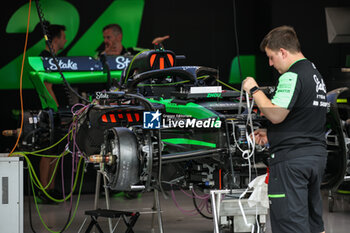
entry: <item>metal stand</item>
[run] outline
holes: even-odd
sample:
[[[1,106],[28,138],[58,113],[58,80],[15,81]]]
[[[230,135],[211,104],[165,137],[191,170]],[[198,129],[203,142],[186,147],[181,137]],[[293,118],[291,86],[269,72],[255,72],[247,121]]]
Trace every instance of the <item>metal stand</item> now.
[[[159,197],[159,193],[157,189],[154,189],[154,201],[152,209],[153,211],[157,211],[157,215],[159,228],[159,232],[162,233],[163,233],[163,228],[162,219],[160,203]],[[155,216],[155,212],[152,213],[152,217],[151,228],[152,232],[155,232],[154,227]]]
[[[334,212],[334,207],[336,199],[336,197],[338,194],[337,192],[338,188],[339,187],[332,189],[328,190],[328,208],[329,212]],[[350,177],[348,174],[346,177],[345,175],[343,182],[348,182],[350,181]],[[350,189],[348,192],[344,193],[345,195],[349,195],[350,193]],[[342,195],[341,193],[340,195]]]
[[[103,175],[103,171],[104,167],[102,163],[100,164],[100,168],[97,172],[96,183],[95,193],[94,208],[96,211],[98,208],[99,196],[100,192],[101,176],[102,175]],[[107,181],[105,176],[103,176],[104,187],[105,192],[106,208],[108,210],[110,209],[110,205],[109,190],[107,186]],[[112,219],[108,217],[108,221],[110,233],[113,233]]]
[[[212,190],[211,192],[212,207],[214,223],[214,233],[221,233],[220,229],[225,226],[229,226],[233,230],[230,232],[251,232],[251,226],[254,225],[258,226],[260,228],[260,232],[265,232],[266,217],[268,213],[268,209],[258,204],[258,205],[253,207],[249,207],[248,203],[248,199],[245,198],[239,199],[239,196],[245,191],[241,189],[236,189],[234,190]],[[244,215],[242,212],[239,205],[242,205],[244,211]],[[246,220],[249,223],[246,226]],[[226,219],[231,218],[231,221]]]
[[[106,217],[110,219],[113,218],[118,218],[122,217],[127,227],[125,233],[134,233],[133,229],[132,228],[135,224],[137,220],[140,215],[139,212],[116,211],[112,210],[100,209],[96,209],[98,210],[85,211],[85,214],[90,216],[91,217],[91,221],[85,233],[90,233],[94,225],[96,227],[100,233],[104,233],[103,232],[100,226],[97,221],[98,216],[99,217]],[[129,219],[126,218],[129,217]]]
[[[112,224],[112,218],[122,217],[124,221],[128,228],[126,233],[131,233],[133,232],[132,228],[136,222],[141,212],[134,212],[120,211],[110,210],[110,203],[109,190],[107,187],[107,180],[103,173],[103,168],[104,170],[103,164],[100,164],[100,168],[97,173],[96,182],[95,193],[94,206],[94,210],[86,211],[85,214],[91,216],[91,221],[86,232],[90,232],[95,225],[97,230],[101,233],[103,233],[101,228],[97,221],[97,217],[108,217],[109,229],[110,233],[113,233],[114,231]],[[160,207],[159,191],[156,189],[154,189],[154,201],[152,209],[152,219],[151,226],[152,232],[155,232],[154,226],[155,214],[157,214],[157,217],[159,229],[159,233],[163,233],[162,214],[161,205]],[[101,177],[103,175],[103,179],[105,192],[106,205],[107,209],[99,209],[99,205],[98,205],[100,193]],[[85,223],[87,218],[86,217],[79,231],[81,231]],[[131,216],[129,222],[126,218],[126,216]]]

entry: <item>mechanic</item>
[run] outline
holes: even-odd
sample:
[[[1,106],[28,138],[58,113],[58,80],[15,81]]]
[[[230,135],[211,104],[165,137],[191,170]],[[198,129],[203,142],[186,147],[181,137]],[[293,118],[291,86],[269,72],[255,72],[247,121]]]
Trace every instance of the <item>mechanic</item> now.
[[[321,75],[313,63],[306,59],[302,53],[295,30],[289,26],[280,26],[270,31],[264,38],[260,45],[260,49],[265,52],[269,59],[269,65],[274,67],[281,75],[278,80],[276,91],[271,100],[260,89],[253,77],[247,77],[242,83],[243,89],[251,95],[260,110],[271,123],[267,130],[261,129],[255,131],[256,142],[262,145],[269,143],[271,152],[269,160],[269,168],[270,174],[268,188],[270,204],[270,215],[272,231],[278,233],[298,233],[309,232],[314,233],[324,232],[324,226],[322,218],[322,202],[320,186],[326,163],[327,155],[325,137],[325,130],[327,106],[325,85]]]
[[[48,24],[48,31],[47,36],[51,43],[52,50],[55,55],[64,48],[65,43],[67,42],[65,32],[66,29],[64,25]],[[55,165],[55,158],[49,157],[41,157],[39,165],[39,169],[40,181],[43,187],[46,187],[49,183],[51,177],[52,177]],[[55,174],[50,184],[46,190],[49,195],[55,198],[63,198],[58,195],[58,191],[55,188],[55,179],[56,175]],[[55,202],[45,196],[43,192],[39,191],[38,196],[41,200],[40,204],[55,204]],[[59,106],[56,96],[54,92],[52,83],[44,82],[45,85],[50,94],[56,102],[57,106]],[[50,50],[46,42],[46,47],[39,55],[43,57],[52,57]]]
[[[109,24],[104,27],[102,31],[103,31],[103,35],[104,41],[101,46],[97,49],[98,54],[98,58],[102,54],[113,56],[124,55],[135,55],[140,51],[137,51],[132,48],[125,48],[122,44],[123,34],[121,26],[118,24]],[[170,37],[171,36],[167,35],[162,37],[157,37],[153,39],[152,44],[157,45],[162,43],[162,42]]]
[[[54,54],[56,55],[59,51],[63,49],[66,42],[67,42],[65,32],[66,29],[64,25],[60,25],[54,24],[50,25],[49,23],[48,27],[48,31],[47,35],[50,42],[51,42],[51,46]],[[53,84],[45,81],[44,84],[50,94],[55,101],[57,105],[58,107],[59,105],[56,96],[53,90]],[[47,42],[45,48],[39,55],[39,56],[44,57],[51,57],[50,49],[49,48]]]
[[[115,56],[122,55],[134,55],[138,52],[131,48],[125,48],[122,44],[123,34],[121,26],[118,24],[109,24],[103,28],[103,35],[104,41],[102,45],[97,49],[99,57],[102,54]]]

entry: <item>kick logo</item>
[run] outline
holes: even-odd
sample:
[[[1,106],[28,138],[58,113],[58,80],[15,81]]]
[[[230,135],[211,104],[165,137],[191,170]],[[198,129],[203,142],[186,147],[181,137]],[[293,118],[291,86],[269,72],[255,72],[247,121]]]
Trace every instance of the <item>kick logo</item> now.
[[[158,109],[156,112],[152,111],[153,112],[144,112],[143,115],[144,122],[143,123],[143,128],[148,129],[159,129],[161,124],[160,125],[161,120],[160,119],[161,114]]]

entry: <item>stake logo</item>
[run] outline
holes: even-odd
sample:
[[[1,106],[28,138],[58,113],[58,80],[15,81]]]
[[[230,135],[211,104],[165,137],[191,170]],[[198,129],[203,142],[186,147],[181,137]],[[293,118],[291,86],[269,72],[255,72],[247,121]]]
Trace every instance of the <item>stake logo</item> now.
[[[122,70],[126,68],[130,62],[130,59],[123,56],[119,56],[115,58],[116,66],[117,69]]]
[[[144,122],[143,124],[143,128],[148,129],[159,129],[161,125],[160,122],[161,122],[160,119],[161,114],[158,109],[156,112],[152,111],[153,112],[144,112],[143,115]]]

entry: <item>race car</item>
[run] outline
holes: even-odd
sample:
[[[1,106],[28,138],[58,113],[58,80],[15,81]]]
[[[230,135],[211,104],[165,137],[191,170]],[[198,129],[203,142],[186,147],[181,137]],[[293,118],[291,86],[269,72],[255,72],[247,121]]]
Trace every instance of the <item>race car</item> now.
[[[90,58],[76,58],[91,63],[95,68],[100,82],[110,82],[110,89],[97,91],[92,97],[93,101],[71,107],[80,109],[71,114],[57,109],[48,108],[51,102],[45,100],[41,84],[45,78],[59,79],[60,75],[52,71],[46,71],[42,66],[33,73],[32,77],[41,79],[33,81],[44,101],[43,110],[26,113],[26,125],[19,148],[23,149],[36,148],[50,145],[66,131],[70,129],[74,132],[74,140],[82,155],[86,156],[86,162],[102,164],[110,189],[120,191],[149,190],[167,185],[178,185],[182,187],[197,186],[203,189],[244,188],[253,177],[266,173],[267,159],[269,152],[268,145],[259,147],[249,135],[254,129],[267,127],[268,121],[255,107],[250,97],[237,90],[225,89],[216,69],[199,66],[176,66],[177,57],[174,52],[162,49],[144,51],[125,63],[125,68],[116,75],[103,72],[102,65]],[[329,92],[327,97],[330,103],[329,112],[327,116],[327,140],[329,155],[323,187],[329,189],[338,187],[347,172],[349,145],[349,134],[346,120],[350,118],[347,114],[339,114],[337,99],[347,88],[341,88]],[[69,82],[84,81],[83,74],[68,72]],[[121,58],[109,57],[107,61],[109,67],[106,71],[114,70]],[[93,72],[85,72],[87,82],[92,82]],[[273,88],[264,88],[265,94],[270,95]],[[40,59],[35,59],[37,68]],[[74,58],[64,58],[72,61]]]
[[[237,90],[225,90],[217,84],[219,79],[217,70],[211,68],[198,66],[175,66],[176,57],[173,52],[164,50],[159,51],[151,50],[143,53],[132,61],[121,77],[118,90],[113,92],[106,92],[99,96],[98,104],[86,108],[79,118],[77,140],[83,152],[90,156],[90,162],[106,163],[105,169],[111,190],[129,191],[143,189],[147,190],[167,184],[175,184],[186,187],[196,185],[204,189],[244,188],[253,177],[266,173],[268,150],[268,145],[263,147],[258,145],[248,135],[257,128],[265,128],[269,122],[256,111],[248,95],[244,96]],[[338,89],[329,93],[329,99],[333,98],[327,120],[328,124],[327,141],[329,149],[329,158],[323,187],[330,189],[338,186],[342,181],[347,169],[349,138],[339,114],[335,99],[346,89]],[[271,88],[266,88],[266,94],[270,94]]]

